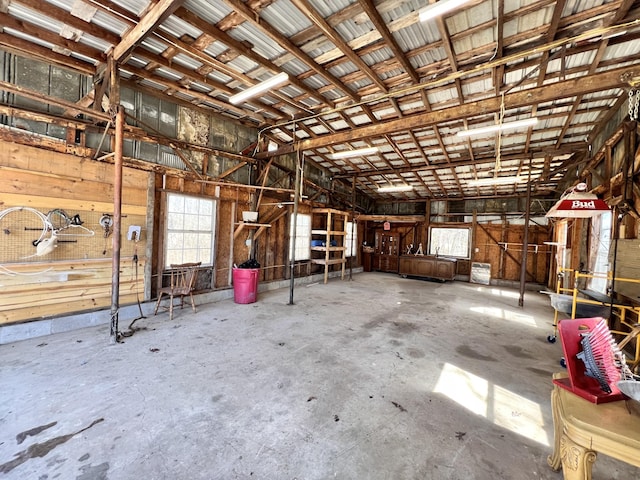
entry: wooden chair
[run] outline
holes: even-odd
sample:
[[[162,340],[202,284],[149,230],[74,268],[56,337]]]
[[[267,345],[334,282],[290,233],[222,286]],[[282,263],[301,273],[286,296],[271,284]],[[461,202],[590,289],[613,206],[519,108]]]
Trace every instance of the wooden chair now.
[[[193,311],[196,312],[196,307],[192,293],[195,288],[196,280],[201,262],[196,263],[174,264],[170,264],[170,286],[160,288],[154,314],[156,315],[160,306],[163,295],[168,295],[170,302],[168,306],[163,308],[169,311],[171,321],[173,319],[174,297],[180,297],[180,308],[183,308],[184,302],[184,297],[188,295],[190,298]]]

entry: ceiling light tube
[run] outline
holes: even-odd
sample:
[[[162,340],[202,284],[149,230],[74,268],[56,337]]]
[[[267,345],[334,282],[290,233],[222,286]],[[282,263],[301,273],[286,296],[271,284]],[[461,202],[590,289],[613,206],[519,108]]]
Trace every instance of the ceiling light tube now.
[[[248,99],[284,83],[288,81],[289,76],[286,72],[282,72],[264,81],[250,87],[240,92],[229,97],[230,104],[238,104]]]
[[[494,125],[468,130],[459,131],[456,135],[459,137],[465,137],[508,130],[513,129],[532,126],[538,123],[538,119],[535,117],[533,117],[528,119]]]
[[[355,150],[346,150],[333,153],[328,155],[332,159],[340,159],[358,156],[370,155],[378,152],[379,151],[378,147],[369,147]]]
[[[475,179],[467,180],[467,185],[472,186],[483,186],[504,185],[508,185],[516,183],[527,182],[526,178],[519,176],[506,176],[504,177],[492,177]]]
[[[432,19],[445,14],[461,6],[470,1],[471,0],[441,0],[434,3],[419,10],[419,18],[420,22],[425,22]]]
[[[401,192],[409,191],[413,190],[413,186],[409,185],[391,185],[387,186],[384,186],[378,187],[378,192],[382,193]]]

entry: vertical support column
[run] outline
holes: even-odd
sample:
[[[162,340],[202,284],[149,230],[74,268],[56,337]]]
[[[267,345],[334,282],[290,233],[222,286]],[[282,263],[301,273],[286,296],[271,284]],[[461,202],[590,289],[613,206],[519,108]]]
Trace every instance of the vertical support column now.
[[[118,106],[116,114],[115,131],[115,143],[114,190],[114,206],[112,242],[113,249],[112,260],[112,276],[111,309],[110,336],[112,344],[116,343],[118,339],[119,296],[120,276],[121,224],[121,218],[123,158],[123,137],[125,118],[125,112],[123,106]]]
[[[293,217],[291,221],[293,222],[292,231],[292,239],[290,239],[290,245],[292,241],[290,264],[290,293],[288,305],[294,305],[295,263],[295,247],[297,232],[297,220],[299,199],[300,195],[301,171],[301,165],[299,159],[301,154],[299,150],[296,152],[295,171],[294,200],[293,211]]]
[[[522,256],[521,260],[520,289],[519,306],[524,307],[524,299],[526,280],[528,245],[528,239],[530,219],[531,201],[531,170],[532,162],[530,158],[529,163],[529,178],[527,184],[526,206],[525,217],[525,221],[523,237]]]

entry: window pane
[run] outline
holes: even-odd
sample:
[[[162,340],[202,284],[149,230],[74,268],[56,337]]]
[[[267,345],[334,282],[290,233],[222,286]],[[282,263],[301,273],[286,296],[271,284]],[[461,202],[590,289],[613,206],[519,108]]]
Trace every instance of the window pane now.
[[[187,212],[184,216],[184,228],[185,230],[196,231],[198,230],[199,222],[198,216],[197,215],[187,214]]]
[[[349,257],[355,256],[357,251],[357,230],[355,222],[346,222],[346,231],[347,233],[345,237],[346,256]]]
[[[211,250],[212,246],[212,237],[210,233],[201,233],[197,235],[198,239],[198,247],[202,249]]]
[[[188,263],[197,262],[198,260],[198,250],[194,248],[192,249],[183,249],[183,263]]]
[[[167,250],[166,255],[166,265],[168,266],[172,264],[178,264],[183,263],[182,258],[182,251],[180,250]]]
[[[294,238],[293,233],[293,222],[290,223],[290,244],[289,253],[290,257],[294,257],[294,260],[308,260],[310,257],[311,223],[311,216],[304,214],[298,214],[296,224],[296,234],[295,243],[293,242]],[[295,248],[295,256],[292,254]]]
[[[214,200],[171,193],[167,195],[167,207],[166,220],[167,228],[165,246],[165,268],[174,263],[201,262],[205,265],[212,265],[214,238],[214,217],[215,213]]]
[[[184,217],[181,215],[169,215],[169,216],[167,220],[167,229],[170,230],[182,230],[184,227]]]
[[[592,273],[597,274],[607,274],[609,270],[609,260],[608,256],[611,242],[611,212],[607,212],[591,219],[590,242],[590,251],[589,266]],[[589,288],[602,293],[606,293],[607,289],[607,278],[588,278]]]
[[[213,213],[213,202],[207,201],[201,201],[199,207],[199,213],[200,215],[207,216],[211,217]]]
[[[167,249],[171,249],[173,250],[181,248],[184,242],[184,234],[181,232],[169,232],[167,236]]]
[[[462,258],[469,258],[469,251],[470,229],[466,228],[439,228],[435,227],[430,230],[430,234],[429,254],[434,255],[441,255]]]
[[[205,216],[201,214],[198,218],[198,230],[203,231],[211,231],[213,228],[213,215]]]
[[[211,250],[209,249],[198,249],[198,257],[197,261],[199,261],[203,263],[204,264],[212,264],[211,254]]]
[[[168,212],[184,212],[184,196],[177,195],[173,194],[168,194]]]
[[[185,200],[185,210],[184,208],[185,213],[192,213],[197,214],[199,210],[199,199],[192,197],[186,197]]]

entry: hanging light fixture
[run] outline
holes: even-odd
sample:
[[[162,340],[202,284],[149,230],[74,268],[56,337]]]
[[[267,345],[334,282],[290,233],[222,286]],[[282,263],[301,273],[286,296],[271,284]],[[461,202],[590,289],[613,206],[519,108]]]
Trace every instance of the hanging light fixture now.
[[[547,212],[546,217],[569,218],[590,218],[604,213],[611,210],[606,202],[600,199],[594,194],[586,191],[587,187],[586,183],[579,183],[566,194],[561,197],[551,209]]]
[[[527,119],[494,125],[467,130],[458,131],[456,135],[459,137],[465,137],[497,132],[513,129],[532,126],[538,123],[537,117],[533,117]]]
[[[402,184],[398,185],[394,185],[384,186],[378,187],[378,192],[383,193],[404,192],[413,190],[413,186],[409,185]]]
[[[466,181],[467,185],[472,186],[482,186],[505,185],[509,185],[517,183],[526,182],[527,180],[526,178],[519,176],[505,176],[501,177],[497,176],[482,178],[468,180]]]
[[[264,81],[250,87],[240,92],[229,97],[229,102],[235,105],[277,86],[278,86],[288,81],[289,76],[286,72],[282,72]]]
[[[420,22],[425,22],[437,17],[445,14],[469,2],[471,0],[440,0],[419,10],[419,18]]]
[[[339,159],[355,157],[359,156],[370,155],[379,152],[379,147],[367,147],[363,148],[354,150],[345,150],[332,153],[328,155],[329,158],[334,159]]]

